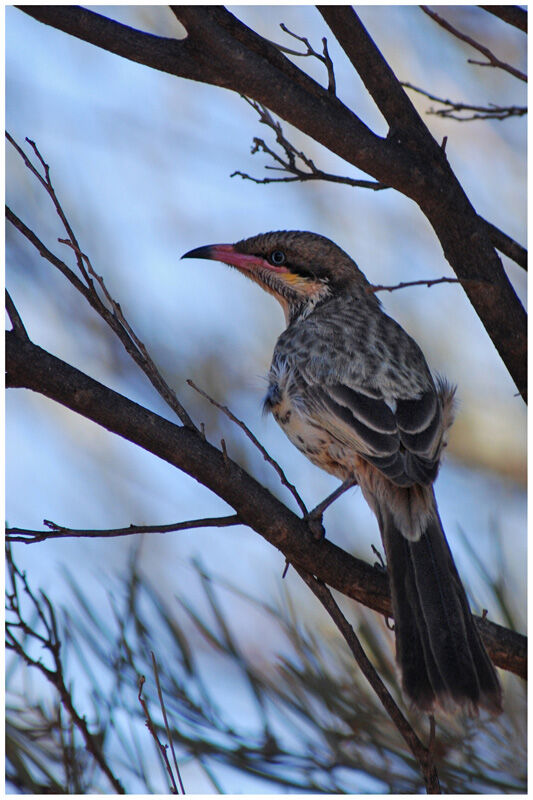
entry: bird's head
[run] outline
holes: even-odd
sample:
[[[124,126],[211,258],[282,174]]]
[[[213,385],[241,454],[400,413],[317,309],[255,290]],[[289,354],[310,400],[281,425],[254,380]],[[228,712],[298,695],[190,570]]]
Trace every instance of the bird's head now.
[[[353,260],[340,248],[327,238],[314,233],[297,231],[281,231],[257,235],[233,244],[219,244],[203,246],[187,252],[182,258],[202,258],[220,261],[234,267],[277,298],[282,306],[288,323],[313,309],[317,303],[333,295],[356,286],[366,287],[368,282]]]

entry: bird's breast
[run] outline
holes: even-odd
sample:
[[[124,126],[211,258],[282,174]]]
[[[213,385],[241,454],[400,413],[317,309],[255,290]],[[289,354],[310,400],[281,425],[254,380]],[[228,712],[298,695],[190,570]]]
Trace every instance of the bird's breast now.
[[[269,385],[264,404],[264,411],[272,414],[277,422],[294,446],[316,465],[344,480],[355,472],[354,453],[350,453],[345,446],[314,420],[308,412],[305,397],[305,386],[297,371],[284,364],[272,365],[269,377]]]

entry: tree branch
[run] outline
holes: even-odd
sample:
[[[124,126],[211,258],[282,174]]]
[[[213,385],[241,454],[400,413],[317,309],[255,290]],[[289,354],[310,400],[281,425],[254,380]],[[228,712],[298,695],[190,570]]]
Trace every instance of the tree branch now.
[[[482,54],[487,58],[487,62],[481,62],[468,59],[469,63],[476,64],[482,66],[490,66],[502,69],[520,80],[527,82],[527,77],[524,73],[499,59],[485,46],[458,30],[442,17],[426,6],[420,6],[421,10],[441,26],[455,37],[468,44]]]
[[[525,116],[528,110],[527,107],[511,106],[504,107],[493,104],[486,106],[479,106],[437,97],[429,92],[413,85],[411,83],[402,81],[402,86],[423,95],[427,98],[448,107],[441,109],[436,109],[431,108],[425,113],[462,122],[482,119],[493,119],[504,120],[513,117],[517,117]],[[469,116],[458,116],[456,112],[462,112],[469,111],[477,112]]]
[[[12,329],[19,339],[30,341],[27,332],[20,316],[9,293],[6,288],[5,293],[5,301],[6,309],[12,325]]]
[[[443,277],[436,279],[418,280],[406,282],[401,282],[394,285],[371,285],[367,287],[367,293],[376,293],[382,291],[387,291],[391,292],[400,289],[409,287],[420,286],[432,287],[434,285],[445,283],[464,283],[456,278]]]
[[[30,389],[52,399],[143,448],[188,474],[213,491],[233,508],[242,522],[252,528],[281,552],[285,558],[339,591],[386,616],[392,616],[386,573],[350,555],[327,540],[316,541],[305,520],[298,517],[226,455],[203,439],[200,433],[174,424],[106,387],[30,342],[20,340],[11,330],[6,335],[6,386]],[[526,637],[478,617],[474,618],[495,665],[526,677]]]
[[[526,356],[527,350],[526,315],[493,248],[484,225],[473,208],[452,171],[444,153],[430,134],[385,60],[353,10],[348,6],[324,6],[319,9],[391,127],[386,140],[375,134],[333,94],[324,89],[291,62],[273,45],[255,33],[220,6],[189,6],[172,6],[173,12],[187,30],[187,38],[179,41],[145,34],[84,9],[61,6],[22,6],[22,10],[36,19],[130,59],[175,75],[227,88],[254,99],[378,181],[398,190],[417,203],[432,225],[441,242],[444,254],[459,278],[487,278],[488,284],[482,289],[464,288],[523,397],[527,394]]]
[[[416,760],[426,785],[426,790],[428,794],[440,793],[440,786],[437,772],[430,749],[425,747],[395,702],[393,698],[368,658],[355,632],[344,616],[328,588],[318,579],[296,567],[296,571],[319,600],[335,623],[348,645],[359,667],[367,679],[394,724],[406,743]]]
[[[119,304],[112,298],[105,285],[103,278],[95,272],[89,258],[82,251],[51,183],[49,167],[42,157],[35,143],[28,139],[46,174],[42,177],[13,138],[6,131],[6,138],[13,145],[32,173],[36,176],[47,192],[68,235],[68,239],[58,239],[60,243],[68,245],[75,253],[78,268],[82,276],[83,282],[66,263],[55,256],[19,218],[6,205],[6,217],[34,246],[40,254],[62,273],[85,298],[91,306],[116,334],[129,354],[146,375],[158,393],[176,414],[185,426],[195,428],[194,424],[186,411],[155,365],[141,340],[137,336],[125,318]],[[111,309],[104,304],[96,291],[92,278],[97,281]]]
[[[220,410],[231,420],[241,428],[249,439],[259,451],[263,457],[265,461],[271,465],[277,473],[282,484],[291,492],[304,516],[308,513],[307,508],[294,485],[289,482],[282,468],[270,455],[264,447],[243,421],[239,419],[232,413],[228,407],[221,404],[212,398],[204,391],[198,387],[190,378],[187,382],[190,386],[213,405]]]
[[[28,544],[33,544],[52,539],[75,538],[108,538],[139,534],[166,533],[205,527],[226,527],[242,524],[237,514],[224,517],[207,518],[180,522],[164,525],[140,526],[132,524],[126,528],[106,529],[73,529],[59,525],[49,520],[43,520],[43,524],[48,527],[48,530],[40,531],[14,527],[6,528],[5,537],[7,542],[22,542]]]

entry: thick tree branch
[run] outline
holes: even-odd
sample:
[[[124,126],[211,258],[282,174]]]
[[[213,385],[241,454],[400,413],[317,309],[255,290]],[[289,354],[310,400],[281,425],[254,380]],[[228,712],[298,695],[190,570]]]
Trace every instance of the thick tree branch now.
[[[15,332],[6,332],[6,386],[31,389],[65,406],[154,454],[188,474],[213,491],[233,508],[241,520],[282,552],[285,558],[344,594],[389,617],[391,610],[386,572],[350,555],[327,540],[316,541],[305,521],[294,514],[226,455],[203,439],[200,433],[188,428],[177,426],[106,387],[32,343],[18,338]],[[490,655],[496,665],[526,677],[526,642],[525,637],[486,620],[475,618]]]
[[[187,30],[187,38],[179,41],[146,34],[77,7],[53,6],[22,6],[22,10],[36,19],[130,59],[175,75],[227,88],[260,102],[351,164],[414,200],[428,218],[441,242],[444,254],[459,278],[488,280],[483,289],[464,287],[523,397],[527,394],[526,359],[526,316],[490,240],[486,228],[469,202],[447,161],[445,154],[430,134],[383,57],[353,10],[348,6],[326,6],[319,9],[390,125],[389,135],[384,139],[376,135],[334,95],[323,88],[292,63],[273,45],[255,33],[220,6],[175,6],[171,9]]]

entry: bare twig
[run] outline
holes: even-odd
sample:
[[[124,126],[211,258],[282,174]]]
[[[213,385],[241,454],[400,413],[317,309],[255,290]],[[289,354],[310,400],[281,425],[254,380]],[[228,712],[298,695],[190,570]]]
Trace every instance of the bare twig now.
[[[485,46],[458,30],[438,14],[425,5],[419,7],[438,24],[454,36],[464,42],[468,44],[486,57],[487,61],[485,62],[476,61],[468,58],[468,62],[474,64],[482,66],[489,66],[502,69],[522,81],[527,82],[527,77],[524,73],[499,59]]]
[[[151,655],[158,696],[161,708],[166,731],[172,754],[175,768],[182,794],[185,794],[185,791],[176,757],[173,741],[170,731],[162,692],[159,679],[158,667],[154,652],[151,650]]]
[[[507,234],[502,231],[494,225],[486,220],[483,220],[487,227],[488,233],[495,248],[512,260],[525,270],[527,271],[528,267],[528,253],[526,249]]]
[[[357,484],[357,480],[354,478],[349,478],[332,492],[313,509],[309,512],[308,517],[321,517],[326,509],[343,494],[348,490]]]
[[[437,279],[419,280],[407,282],[403,282],[393,285],[371,285],[366,288],[367,293],[376,293],[380,291],[387,291],[391,292],[403,288],[417,286],[422,286],[431,287],[431,286],[443,283],[457,283],[461,284],[468,283],[484,283],[487,281],[470,279],[460,279],[454,278],[442,277]]]
[[[155,726],[152,719],[146,702],[142,696],[143,686],[147,679],[142,674],[139,678],[139,684],[138,699],[145,716],[145,723],[147,728],[155,742],[157,750],[168,773],[171,784],[171,794],[179,794],[178,788],[176,782],[168,757],[167,750],[167,746],[163,745],[159,740]]]
[[[53,607],[47,596],[42,591],[40,599],[34,594],[25,575],[14,562],[9,544],[6,548],[7,572],[11,586],[6,592],[6,648],[16,653],[28,666],[36,668],[55,688],[66,711],[83,738],[87,750],[92,756],[117,793],[124,794],[126,790],[112,772],[105,758],[97,737],[90,733],[85,716],[81,716],[75,708],[71,692],[66,685],[60,653],[61,644]],[[28,623],[24,618],[19,596],[20,589],[32,604],[36,617],[43,626],[44,636],[35,629],[36,622]],[[54,668],[47,668],[40,658],[35,659],[29,654],[28,647],[32,641],[37,642],[51,654]]]
[[[379,698],[384,708],[416,759],[425,782],[427,793],[440,793],[440,788],[438,774],[433,760],[431,751],[425,747],[403,714],[368,658],[359,640],[352,627],[346,619],[326,585],[316,578],[295,565],[293,565],[300,576],[320,601],[342,634],[350,649],[358,665]]]
[[[290,491],[304,515],[308,514],[305,504],[293,484],[288,481],[282,468],[269,454],[264,447],[246,425],[243,421],[238,418],[225,406],[219,403],[211,397],[203,390],[198,387],[190,378],[186,382],[196,391],[213,405],[223,412],[229,418],[243,430],[245,434],[260,452],[265,460],[274,468],[280,478],[281,483]]]
[[[108,538],[139,534],[166,533],[205,527],[227,527],[242,524],[237,514],[224,517],[216,517],[185,521],[166,525],[141,526],[131,525],[125,528],[109,529],[73,529],[61,526],[49,520],[43,520],[43,524],[51,530],[41,531],[12,527],[6,529],[6,542],[22,542],[28,544],[38,543],[50,539],[75,538]]]
[[[52,186],[48,167],[34,142],[28,140],[44,169],[45,177],[40,174],[14,139],[6,132],[7,139],[15,148],[28,168],[37,178],[49,194],[68,235],[68,239],[58,239],[62,243],[68,245],[75,253],[78,267],[85,282],[81,281],[65,262],[55,256],[38,238],[10,209],[6,207],[6,218],[31,242],[41,255],[61,271],[64,275],[86,299],[92,307],[106,322],[119,337],[128,353],[148,377],[155,389],[176,414],[183,424],[192,429],[196,429],[192,420],[177,398],[176,393],[169,387],[142,343],[126,320],[119,305],[108,292],[102,277],[95,272],[88,257],[82,251]],[[91,276],[96,279],[111,307],[107,308],[96,292]]]
[[[167,403],[175,412],[182,422],[190,427],[195,427],[191,419],[177,398],[176,393],[165,381],[148,352],[146,347],[136,334],[124,316],[120,304],[115,301],[108,291],[102,276],[96,273],[88,256],[80,251],[78,246],[68,240],[58,239],[58,241],[71,247],[82,260],[86,262],[89,274],[93,276],[101,288],[113,311],[113,318],[118,321],[135,347],[133,353],[138,353],[138,357],[134,357],[159,393]]]
[[[350,488],[357,484],[356,478],[348,478],[336,489],[331,493],[306,515],[306,519],[315,538],[320,539],[326,534],[322,523],[323,512],[335,501]],[[282,577],[285,577],[286,569],[285,570]]]
[[[528,110],[525,106],[509,106],[505,107],[492,104],[485,106],[478,106],[461,102],[440,98],[421,88],[415,86],[408,82],[402,82],[402,86],[418,93],[426,97],[447,107],[442,109],[435,109],[431,108],[425,113],[459,121],[470,121],[480,119],[493,119],[502,120],[514,117],[518,117],[526,115]],[[468,111],[477,112],[469,116],[458,116],[458,112],[463,112]]]
[[[312,159],[307,156],[303,151],[299,151],[285,136],[280,123],[273,118],[266,106],[243,96],[244,100],[258,113],[260,122],[270,128],[276,136],[276,141],[284,153],[284,158],[267,145],[263,139],[254,136],[252,154],[261,151],[270,156],[278,166],[266,166],[266,169],[286,173],[285,177],[256,178],[240,171],[233,172],[230,177],[239,176],[259,184],[321,180],[375,190],[389,188],[384,184],[374,181],[344,177],[325,172],[316,167]],[[302,162],[303,167],[298,164]]]
[[[26,166],[39,181],[50,197],[61,221],[70,240],[78,247],[78,242],[58,199],[51,181],[49,165],[45,161],[39,151],[35,142],[26,137],[26,142],[31,146],[43,169],[44,173],[43,177],[10,134],[6,130],[5,134],[6,138],[17,151],[23,160]],[[78,255],[77,260],[78,267],[87,285],[92,288],[91,282],[86,272],[82,261]]]
[[[336,84],[333,64],[327,46],[327,40],[324,36],[322,39],[323,49],[323,53],[321,54],[314,50],[309,41],[306,37],[300,36],[290,31],[284,23],[280,23],[280,28],[286,33],[304,44],[307,48],[307,52],[303,53],[299,51],[295,51],[280,45],[274,45],[284,53],[302,57],[313,56],[322,62],[326,67],[328,75],[328,91],[334,95],[336,92]]]
[[[18,338],[29,342],[29,338],[26,330],[21,318],[9,293],[6,288],[5,293],[5,304],[8,315],[12,324],[12,328]]]

